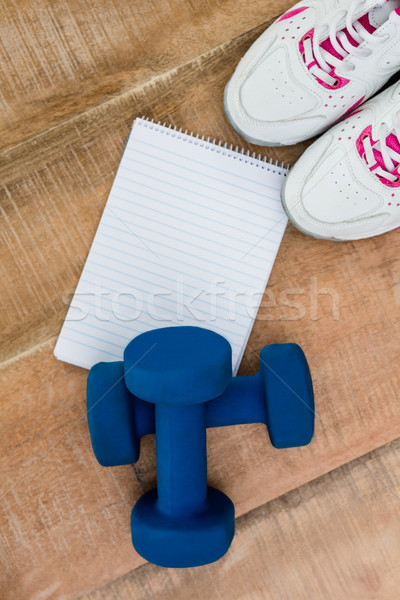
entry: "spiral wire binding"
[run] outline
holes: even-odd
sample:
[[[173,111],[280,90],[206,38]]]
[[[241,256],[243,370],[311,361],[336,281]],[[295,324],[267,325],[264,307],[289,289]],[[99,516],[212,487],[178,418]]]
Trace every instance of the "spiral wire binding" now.
[[[238,146],[234,148],[232,144],[230,145],[214,138],[211,142],[209,137],[201,136],[197,133],[184,131],[176,126],[169,125],[160,121],[156,122],[152,119],[143,116],[135,120],[140,124],[167,134],[200,146],[234,158],[253,165],[262,169],[266,169],[275,173],[286,176],[290,165],[283,162],[279,163],[279,160],[268,159],[260,154],[253,153]]]

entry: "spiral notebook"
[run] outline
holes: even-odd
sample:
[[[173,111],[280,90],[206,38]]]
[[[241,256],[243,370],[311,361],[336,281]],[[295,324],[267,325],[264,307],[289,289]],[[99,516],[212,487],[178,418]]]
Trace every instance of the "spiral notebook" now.
[[[54,351],[58,359],[86,368],[100,361],[122,360],[124,348],[133,337],[150,329],[175,325],[193,325],[210,328],[226,337],[232,346],[234,374],[238,368],[287,223],[280,201],[280,190],[287,173],[286,168],[240,150],[141,118],[135,120],[94,240]]]

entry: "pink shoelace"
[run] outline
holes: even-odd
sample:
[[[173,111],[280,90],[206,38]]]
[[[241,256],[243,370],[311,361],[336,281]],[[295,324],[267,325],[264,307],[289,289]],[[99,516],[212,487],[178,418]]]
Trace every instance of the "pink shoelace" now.
[[[371,45],[376,46],[387,41],[387,35],[381,36],[372,35],[376,29],[370,22],[368,13],[354,21],[354,15],[364,0],[354,0],[349,9],[345,10],[340,10],[330,24],[323,25],[305,35],[300,44],[300,49],[305,63],[310,71],[324,87],[340,87],[349,81],[339,77],[335,73],[335,69],[340,66],[342,72],[351,72],[355,68],[351,61],[342,62],[349,56],[354,55],[369,57],[374,51],[370,48],[358,48],[362,43],[367,41]],[[345,17],[346,26],[343,30],[337,31],[339,23]],[[375,7],[382,7],[387,0],[377,0]]]
[[[400,176],[399,172],[400,164],[400,110],[394,116],[392,128],[386,123],[380,124],[376,130],[376,141],[372,136],[372,126],[367,127],[361,135],[357,143],[358,150],[360,155],[365,161],[371,172],[386,182],[389,186],[397,187],[400,183]]]

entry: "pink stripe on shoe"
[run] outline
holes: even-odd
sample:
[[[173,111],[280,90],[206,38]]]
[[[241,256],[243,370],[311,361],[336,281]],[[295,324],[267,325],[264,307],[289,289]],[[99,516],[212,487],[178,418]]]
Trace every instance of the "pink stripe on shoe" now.
[[[368,168],[373,172],[377,167],[381,167],[386,172],[386,166],[385,166],[382,154],[378,149],[374,147],[376,140],[373,140],[372,133],[372,126],[368,125],[360,135],[356,142],[357,151],[361,159],[365,160],[365,155],[364,142],[365,138],[369,138],[371,145],[373,148],[373,153],[376,163]],[[398,172],[399,165],[395,163],[395,167],[392,173],[398,178],[394,181],[389,181],[382,175],[377,175],[381,182],[388,187],[395,188],[400,187],[400,179]],[[387,146],[398,152],[400,151],[400,142],[395,135],[391,133],[386,139]]]
[[[337,75],[334,68],[328,74],[336,79],[335,85],[330,85],[324,82],[316,76],[317,81],[324,87],[327,89],[335,89],[343,87],[349,83],[349,80]],[[320,46],[334,57],[342,62],[343,56],[336,51],[329,37],[321,42]],[[375,32],[376,28],[370,23],[369,14],[367,13],[358,19],[358,22],[371,34]],[[299,44],[299,50],[302,55],[304,61],[304,42],[308,37],[313,43],[314,32],[314,28],[304,35]],[[359,44],[350,35],[346,27],[340,31],[345,34],[348,41],[353,47],[357,47]],[[308,69],[315,65],[315,60],[309,65],[307,65]],[[339,46],[344,47],[338,38],[336,38]],[[328,58],[327,63],[332,66]]]
[[[302,7],[290,11],[286,13],[280,18],[279,18],[277,22],[279,22],[290,18],[295,16],[300,13],[308,9],[308,7]]]
[[[334,69],[332,69],[329,74],[336,79],[336,84],[332,86],[324,82],[317,77],[316,78],[318,82],[327,89],[337,89],[343,87],[348,84],[350,80],[340,77],[336,74]],[[305,34],[299,43],[299,50],[302,56],[305,61],[304,52],[304,42],[308,37],[313,42],[314,33],[314,29],[312,29]],[[310,69],[315,64],[319,64],[314,60],[310,65],[305,65]]]
[[[363,109],[362,108],[357,111],[353,110],[358,106],[364,101],[365,97],[365,96],[359,100],[336,120],[333,125],[335,125],[339,123],[345,118],[350,118],[359,113],[363,111]]]
[[[365,97],[364,95],[361,99],[360,99],[345,112],[342,116],[342,118],[343,118],[348,115],[364,101]]]
[[[320,44],[322,48],[323,48],[339,60],[343,60],[343,57],[336,51],[331,42],[329,38]],[[357,20],[370,34],[375,33],[376,29],[370,22],[369,19],[369,14],[367,13]],[[351,37],[346,28],[341,30],[346,36],[349,42],[353,47],[357,47],[359,44]],[[338,39],[338,44],[343,47],[339,40]]]

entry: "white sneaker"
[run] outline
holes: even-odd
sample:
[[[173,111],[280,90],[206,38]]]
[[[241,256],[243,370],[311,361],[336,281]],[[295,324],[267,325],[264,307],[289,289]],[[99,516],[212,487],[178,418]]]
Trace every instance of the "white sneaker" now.
[[[375,236],[400,227],[400,83],[397,83],[366,103],[362,108],[355,111],[343,122],[338,124],[308,148],[289,173],[282,191],[282,203],[292,223],[303,232],[314,237],[336,240],[353,240]]]
[[[400,67],[400,0],[303,0],[280,18],[254,43],[242,59],[226,88],[224,101],[226,115],[234,129],[248,141],[261,145],[277,146],[294,144],[321,133],[379,90]]]

